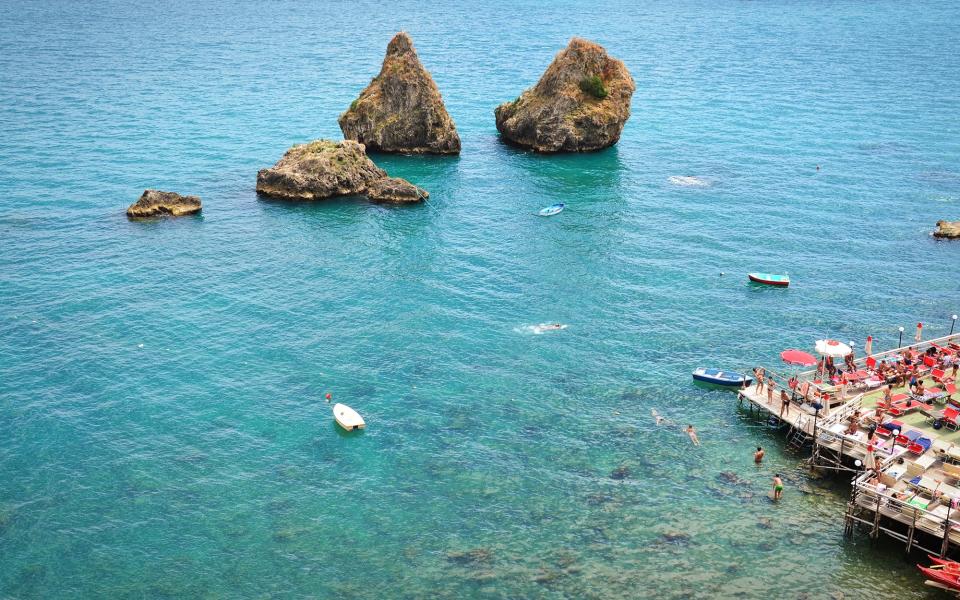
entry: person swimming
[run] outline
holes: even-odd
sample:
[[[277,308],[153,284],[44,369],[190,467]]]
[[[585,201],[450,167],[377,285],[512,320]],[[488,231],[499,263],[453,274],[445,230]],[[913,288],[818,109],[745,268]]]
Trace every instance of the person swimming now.
[[[692,424],[688,424],[688,425],[685,431],[688,435],[695,446],[700,446],[700,442],[697,435],[695,428]]]
[[[659,414],[656,409],[651,409],[651,414],[654,418],[657,426],[666,424],[667,425],[671,425],[673,422]]]
[[[756,464],[761,464],[765,453],[762,447],[758,446],[756,451],[754,455],[754,459]]]

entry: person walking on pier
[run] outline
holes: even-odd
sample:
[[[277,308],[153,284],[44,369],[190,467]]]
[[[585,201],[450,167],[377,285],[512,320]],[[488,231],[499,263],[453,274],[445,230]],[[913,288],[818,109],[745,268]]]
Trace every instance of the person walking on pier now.
[[[772,405],[773,399],[773,393],[776,386],[775,380],[769,378],[767,382],[767,391],[768,405]]]
[[[774,501],[778,501],[781,499],[784,486],[781,478],[779,473],[773,477],[774,490],[773,488],[773,497]]]
[[[789,415],[790,405],[790,399],[785,389],[781,389],[780,394],[781,405],[780,414],[780,418],[783,419],[784,411],[786,411],[786,414]]]
[[[754,369],[754,371],[756,380],[755,393],[758,393],[762,392],[763,385],[764,381],[764,371],[762,367],[758,367]]]
[[[754,455],[754,460],[757,465],[761,465],[765,453],[762,447],[758,446],[756,451]]]

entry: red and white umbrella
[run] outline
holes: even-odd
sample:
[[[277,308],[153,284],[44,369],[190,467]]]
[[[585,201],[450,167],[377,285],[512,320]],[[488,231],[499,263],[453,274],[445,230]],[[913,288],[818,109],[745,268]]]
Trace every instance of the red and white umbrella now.
[[[844,357],[852,352],[850,346],[836,340],[818,340],[815,345],[815,348],[818,354],[835,358],[840,357]]]
[[[918,323],[916,332],[915,336],[915,340],[919,343],[922,339],[922,327],[923,327],[922,323]]]
[[[873,340],[872,336],[868,336],[864,347],[864,351],[867,356],[869,356],[872,352],[872,346]]]
[[[795,349],[789,349],[784,351],[780,355],[782,360],[787,364],[800,366],[804,367],[816,365],[816,359],[812,354]]]

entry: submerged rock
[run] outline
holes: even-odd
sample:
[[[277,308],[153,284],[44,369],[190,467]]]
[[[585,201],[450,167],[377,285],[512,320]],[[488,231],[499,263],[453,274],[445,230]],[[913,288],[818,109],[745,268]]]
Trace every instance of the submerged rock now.
[[[415,153],[458,154],[461,148],[461,142],[454,123],[446,110],[438,88],[429,73],[420,62],[409,36],[401,31],[389,42],[380,73],[340,117],[338,121],[345,138],[363,143],[371,151]]]
[[[153,217],[166,215],[179,216],[193,214],[201,211],[202,206],[200,197],[194,196],[182,196],[176,193],[149,189],[144,191],[140,198],[128,207],[126,213],[128,217],[135,218]]]
[[[493,558],[493,553],[490,549],[483,547],[480,547],[469,550],[460,552],[454,551],[448,552],[446,556],[447,560],[452,563],[464,565],[477,565],[491,562]]]
[[[950,239],[960,239],[960,221],[949,221],[941,220],[936,223],[936,229],[933,233],[933,236],[937,238]]]
[[[565,49],[559,52],[536,85],[522,93],[516,100],[502,104],[495,109],[496,126],[505,141],[540,152],[578,152],[598,150],[616,144],[630,113],[630,101],[635,88],[634,81],[623,62],[608,56],[604,48],[592,42],[574,37]]]
[[[614,469],[610,474],[610,478],[616,480],[621,480],[625,479],[629,477],[631,473],[629,466],[625,464],[622,464]]]
[[[272,168],[260,170],[257,175],[257,192],[271,197],[290,200],[314,200],[347,195],[367,195],[371,200],[386,202],[415,202],[430,196],[426,191],[402,179],[389,177],[385,171],[377,166],[366,156],[364,145],[350,140],[336,142],[325,139],[291,147]]]

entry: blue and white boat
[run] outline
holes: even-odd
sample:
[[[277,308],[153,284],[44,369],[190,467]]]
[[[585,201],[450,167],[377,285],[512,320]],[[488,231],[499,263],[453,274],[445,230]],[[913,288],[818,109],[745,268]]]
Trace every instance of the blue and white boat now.
[[[564,209],[565,205],[562,203],[558,203],[541,209],[537,215],[546,217],[555,215],[559,213]]]
[[[734,387],[740,387],[745,384],[749,385],[752,381],[752,378],[737,372],[709,368],[699,367],[694,370],[692,375],[694,380],[721,386]]]

